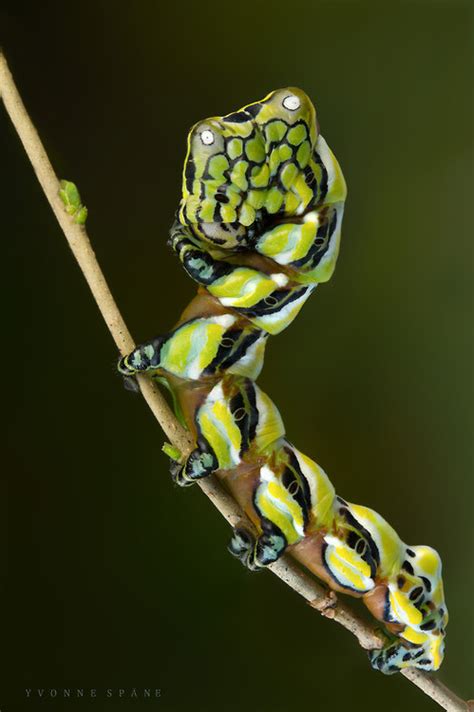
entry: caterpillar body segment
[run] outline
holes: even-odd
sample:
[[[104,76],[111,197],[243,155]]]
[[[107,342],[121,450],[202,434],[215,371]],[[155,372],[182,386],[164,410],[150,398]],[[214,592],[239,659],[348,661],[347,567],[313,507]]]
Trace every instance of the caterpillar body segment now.
[[[169,333],[142,344],[119,361],[119,370],[127,380],[145,370],[168,383],[196,445],[184,463],[171,463],[173,480],[184,487],[215,471],[253,522],[256,533],[235,529],[228,550],[252,571],[260,571],[287,551],[335,591],[361,598],[376,619],[384,624],[389,639],[383,649],[369,652],[372,667],[388,674],[407,667],[436,671],[442,663],[447,616],[439,555],[429,546],[407,546],[381,516],[365,506],[353,504],[339,497],[324,470],[287,440],[283,421],[274,403],[255,383],[262,369],[267,339],[288,327],[318,284],[331,278],[338,257],[346,191],[345,179],[333,154],[319,131],[315,109],[307,96],[297,88],[280,89],[230,114],[201,121],[190,130],[183,174],[182,199],[168,242],[189,276],[198,284],[198,292],[176,325]]]
[[[303,305],[317,285],[315,281],[299,272],[293,266],[280,266],[263,254],[259,256],[246,250],[240,250],[231,262],[218,258],[221,252],[203,245],[199,246],[187,236],[188,229],[174,225],[169,243],[178,256],[189,276],[216,298],[224,308],[238,311],[257,327],[270,334],[277,334],[286,328],[294,319]],[[313,231],[312,244],[318,240],[315,228]],[[298,232],[302,225],[294,225]],[[267,247],[267,251],[272,251],[271,247]]]
[[[262,368],[267,335],[248,322],[244,322],[236,316],[227,314],[212,316],[203,316],[179,323],[177,327],[168,334],[145,343],[139,346],[119,361],[118,369],[123,376],[130,376],[136,373],[150,371],[172,377],[199,382],[217,377],[222,373],[247,376],[255,381]]]

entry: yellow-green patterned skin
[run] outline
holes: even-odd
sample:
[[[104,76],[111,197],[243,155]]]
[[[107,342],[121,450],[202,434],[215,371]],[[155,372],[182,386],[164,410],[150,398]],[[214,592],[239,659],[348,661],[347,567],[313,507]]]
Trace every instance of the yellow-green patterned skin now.
[[[266,566],[288,551],[335,590],[362,598],[371,612],[386,625],[389,640],[383,649],[369,652],[373,667],[387,674],[408,667],[436,671],[442,662],[448,615],[444,599],[440,557],[430,546],[407,546],[381,516],[367,507],[347,502],[338,496],[323,469],[286,440],[283,421],[274,403],[255,383],[262,369],[267,339],[288,327],[318,284],[331,278],[338,257],[346,187],[339,164],[319,131],[315,109],[304,92],[295,88],[279,89],[233,113],[200,121],[190,131],[183,175],[182,198],[169,242],[189,276],[199,284],[199,292],[173,330],[136,348],[119,362],[119,371],[128,379],[138,372],[149,371],[169,383],[180,415],[194,434],[197,445],[185,462],[172,464],[173,479],[183,486],[214,472],[224,479],[258,529],[257,539],[244,529],[235,529],[228,549],[252,571]]]
[[[298,101],[285,107],[283,103],[289,90],[272,92],[263,100],[224,117],[215,117],[196,124],[190,132],[183,181],[183,197],[180,212],[180,221],[197,229],[202,237],[230,248],[235,247],[264,214],[282,214],[290,216],[303,213],[314,199],[313,191],[306,181],[304,171],[311,166],[318,177],[321,172],[311,155],[317,136],[315,109],[304,93],[296,89],[291,89],[292,94]],[[212,224],[237,224],[230,238],[223,228],[216,235],[207,225]]]

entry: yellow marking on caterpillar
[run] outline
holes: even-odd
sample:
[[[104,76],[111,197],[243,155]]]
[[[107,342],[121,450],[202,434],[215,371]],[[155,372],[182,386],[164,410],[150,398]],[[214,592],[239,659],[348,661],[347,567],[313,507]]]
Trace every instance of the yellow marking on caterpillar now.
[[[289,236],[293,229],[293,225],[281,224],[269,231],[259,238],[259,251],[260,253],[273,258],[274,257],[288,248]]]
[[[400,636],[409,642],[418,645],[422,645],[428,641],[429,637],[427,633],[418,631],[410,627],[406,627]]]
[[[413,605],[406,594],[397,590],[390,590],[389,597],[391,607],[397,612],[397,618],[413,626],[419,626],[423,620],[423,616],[420,610]]]
[[[304,124],[300,124],[292,128],[288,132],[287,138],[289,143],[295,146],[299,145],[307,136],[307,132],[306,128]]]
[[[378,514],[366,506],[350,504],[350,510],[361,524],[373,535],[380,553],[381,563],[381,576],[390,575],[394,567],[399,568],[402,554],[402,543],[395,530]]]
[[[292,190],[298,194],[303,209],[305,209],[311,202],[314,198],[313,192],[307,184],[305,180],[303,175],[299,173],[293,185]]]
[[[296,543],[301,540],[302,536],[299,535],[294,526],[292,521],[276,506],[274,502],[267,497],[264,493],[258,493],[257,500],[258,507],[264,516],[277,526],[283,533],[289,545]]]
[[[443,658],[443,639],[441,635],[431,635],[430,638],[429,652],[433,663],[433,669],[438,670],[442,662]]]
[[[229,445],[210,417],[208,413],[204,412],[199,414],[199,423],[201,431],[206,439],[210,444],[216,456],[220,468],[225,469],[233,464],[229,449]]]
[[[437,552],[429,546],[416,546],[415,549],[417,555],[416,562],[417,567],[422,570],[426,576],[433,578],[438,577],[441,566],[440,558]]]
[[[346,183],[338,162],[336,158],[323,137],[320,135],[316,145],[316,149],[320,156],[328,172],[328,191],[325,200],[325,204],[331,204],[345,201],[347,194],[347,188]]]
[[[288,510],[295,524],[295,526],[301,529],[304,527],[304,519],[302,509],[284,487],[279,482],[272,481],[267,484],[269,494],[275,499],[281,502]]]
[[[241,224],[245,226],[249,226],[253,224],[256,218],[256,214],[255,211],[251,205],[247,203],[244,203],[240,212],[240,220]]]
[[[257,407],[259,414],[259,420],[256,432],[256,443],[259,451],[265,451],[269,446],[275,442],[285,434],[285,428],[280,413],[271,399],[260,389],[256,389],[257,401]]]
[[[305,257],[313,243],[319,226],[319,223],[311,220],[301,225],[291,223],[278,226],[263,236],[258,243],[258,249],[260,253],[265,255],[274,259],[280,264],[287,264]]]
[[[345,563],[343,553],[342,547],[334,547],[326,551],[326,561],[331,571],[335,577],[339,574],[348,581],[350,586],[357,591],[365,591],[373,587],[373,583],[370,578],[370,568],[368,577],[358,568],[354,569],[347,563]],[[345,585],[342,580],[340,585]]]
[[[182,327],[176,331],[172,339],[165,344],[161,352],[161,362],[164,368],[174,373],[186,372],[188,364],[188,359],[191,348],[192,338],[194,331],[194,325],[190,324]]]
[[[431,594],[431,598],[434,603],[438,606],[444,605],[444,596],[443,583],[441,578],[436,578],[435,581],[434,587]]]
[[[239,451],[241,446],[241,433],[233,418],[232,414],[226,404],[219,402],[215,402],[212,407],[212,411],[217,421],[221,423],[225,430],[226,435],[230,441],[231,445],[235,448],[236,451]]]
[[[227,276],[221,278],[213,284],[209,286],[208,291],[225,305],[246,308],[251,307],[271,294],[275,289],[275,283],[268,277],[262,273],[246,268],[236,268],[232,273]]]
[[[277,187],[273,187],[267,192],[266,208],[269,213],[272,214],[276,213],[280,208],[283,202],[283,196]]]
[[[264,164],[254,172],[252,172],[251,179],[252,186],[256,188],[264,188],[268,185],[270,173],[268,164]],[[260,191],[263,197],[264,202],[266,198],[266,191]]]
[[[230,203],[221,207],[221,213],[223,218],[226,223],[231,223],[237,220],[237,214],[234,206]]]
[[[226,328],[216,324],[210,324],[206,326],[205,342],[200,351],[198,361],[201,372],[214,360],[219,348],[221,339],[226,330]]]
[[[303,474],[308,482],[310,488],[312,505],[312,513],[317,523],[321,526],[333,521],[334,517],[333,507],[335,496],[335,489],[324,470],[316,463],[312,459],[295,449],[294,450]]]
[[[204,411],[199,414],[199,424],[202,434],[209,443],[215,453],[219,464],[219,468],[227,469],[238,464],[239,460],[238,454],[240,446],[240,430],[238,437],[234,431],[235,424],[229,422],[229,418],[224,417],[216,422],[209,411]],[[217,408],[217,416],[224,414]],[[213,409],[212,415],[216,416],[216,411]],[[224,420],[224,433],[222,426]]]
[[[351,549],[344,545],[336,548],[336,552],[341,559],[359,571],[361,575],[369,579],[371,575],[371,570],[369,565],[355,552]]]
[[[286,193],[285,202],[285,212],[290,214],[295,212],[298,207],[300,203],[299,197],[292,192]]]

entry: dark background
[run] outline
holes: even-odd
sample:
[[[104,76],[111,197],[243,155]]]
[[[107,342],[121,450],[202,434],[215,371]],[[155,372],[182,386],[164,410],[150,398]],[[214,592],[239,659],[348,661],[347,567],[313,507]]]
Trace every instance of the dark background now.
[[[472,697],[473,584],[472,567],[472,198],[472,5],[467,2],[320,2],[243,0],[235,3],[89,2],[1,2],[0,37],[16,81],[58,174],[77,183],[90,212],[88,226],[100,263],[136,340],[144,340],[169,328],[195,290],[164,244],[180,194],[180,178],[188,127],[205,116],[226,113],[288,83],[303,87],[316,103],[323,134],[341,162],[350,189],[336,277],[317,291],[293,325],[270,344],[261,383],[281,408],[291,441],[323,465],[344,497],[380,510],[409,544],[430,543],[442,553],[450,621],[442,679],[464,697]],[[389,679],[372,671],[365,656],[348,633],[317,615],[273,576],[247,574],[225,551],[229,528],[199,491],[173,488],[160,449],[164,438],[142,399],[124,391],[115,373],[116,350],[4,112],[0,109],[3,363],[2,388],[8,422],[2,460],[8,485],[9,561],[3,606],[2,645],[6,658],[0,708],[7,710],[180,710],[284,712],[301,709],[434,710],[438,707],[399,675]],[[25,688],[97,688],[100,700],[25,700]],[[162,688],[161,701],[102,699],[106,688]]]

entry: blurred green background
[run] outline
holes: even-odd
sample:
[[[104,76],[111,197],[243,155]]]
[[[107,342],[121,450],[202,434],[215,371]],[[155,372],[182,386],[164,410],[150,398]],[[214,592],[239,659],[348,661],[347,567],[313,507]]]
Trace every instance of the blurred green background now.
[[[472,5],[467,2],[283,2],[192,3],[136,2],[26,3],[2,0],[0,38],[19,87],[59,175],[77,182],[90,212],[88,226],[100,263],[136,340],[143,340],[169,329],[195,290],[164,244],[180,193],[180,178],[188,127],[205,116],[226,113],[288,83],[302,87],[316,102],[322,131],[343,167],[349,190],[341,254],[335,278],[317,291],[290,329],[270,343],[261,383],[281,408],[290,439],[324,466],[343,496],[380,510],[409,544],[430,543],[442,553],[450,621],[442,679],[464,697],[472,697],[473,584],[472,565],[473,288],[472,231]],[[3,601],[6,661],[0,703],[1,710],[180,710],[283,712],[301,709],[434,710],[438,707],[400,676],[388,678],[374,672],[350,635],[317,615],[273,576],[248,574],[225,551],[229,528],[199,491],[173,488],[161,450],[163,436],[141,398],[125,391],[115,373],[116,350],[6,116],[0,109],[4,368],[2,387],[8,421],[2,468],[8,482],[9,554]],[[99,700],[25,700],[25,688],[98,688]],[[103,688],[162,688],[160,701],[103,699]]]

